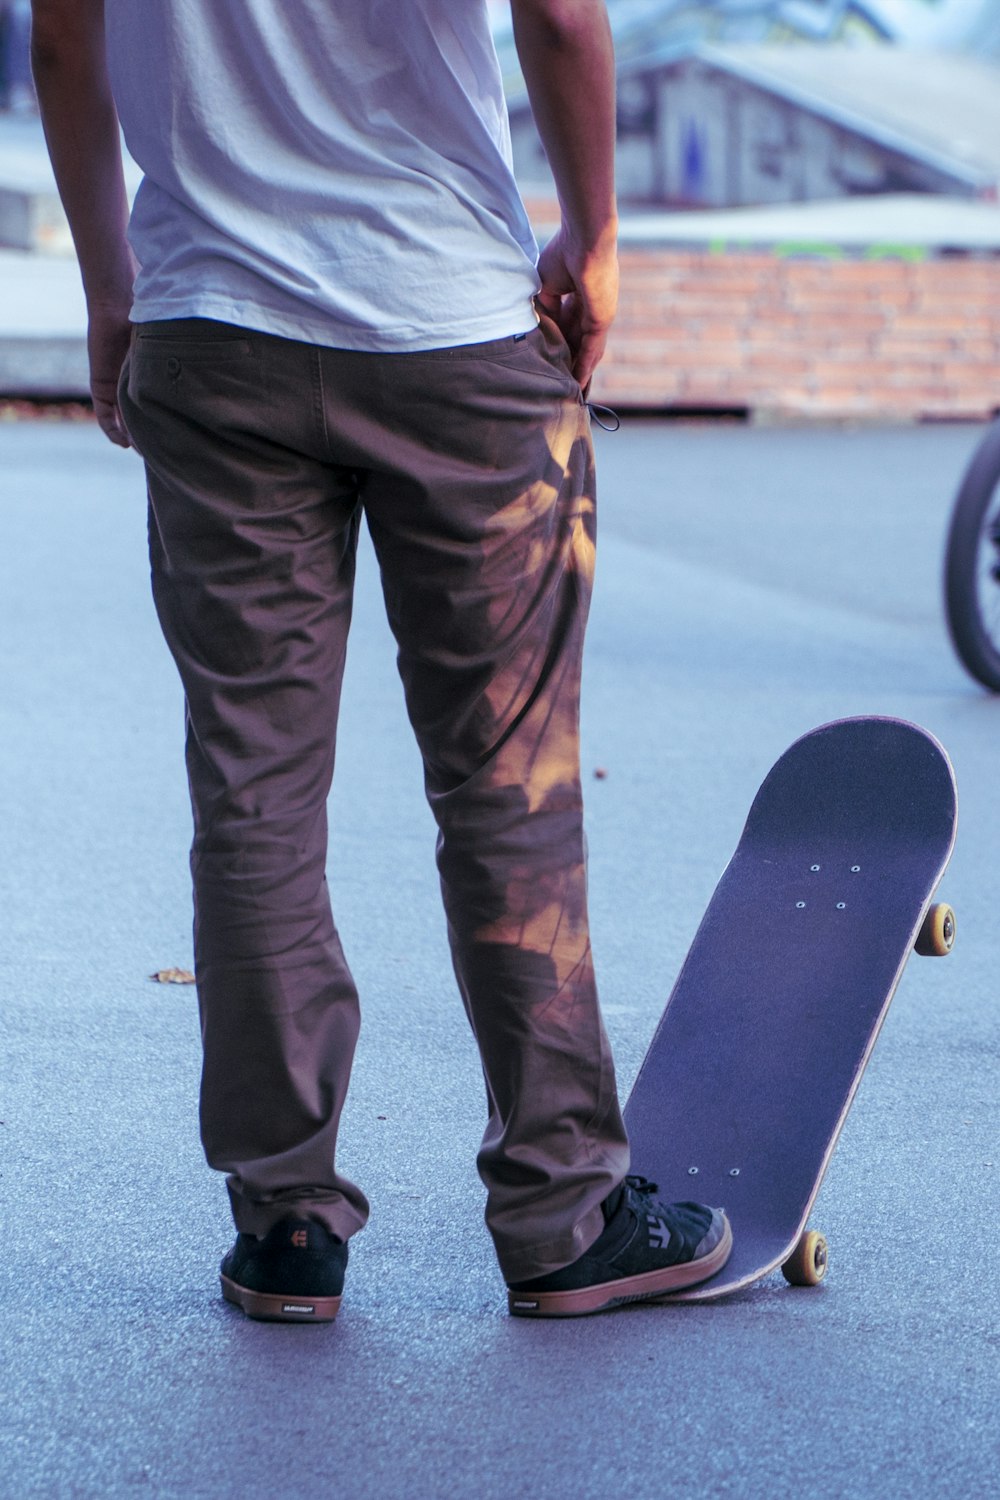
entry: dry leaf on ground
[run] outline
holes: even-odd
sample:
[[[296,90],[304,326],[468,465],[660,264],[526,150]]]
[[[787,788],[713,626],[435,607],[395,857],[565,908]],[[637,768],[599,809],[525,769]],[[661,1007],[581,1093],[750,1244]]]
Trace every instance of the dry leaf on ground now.
[[[151,980],[164,984],[195,984],[195,975],[186,969],[172,967],[155,972],[149,976]]]

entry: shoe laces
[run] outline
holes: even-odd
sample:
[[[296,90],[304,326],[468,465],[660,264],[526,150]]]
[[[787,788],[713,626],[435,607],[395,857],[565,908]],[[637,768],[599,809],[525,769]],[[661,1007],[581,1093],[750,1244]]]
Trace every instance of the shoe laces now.
[[[640,1195],[652,1198],[659,1192],[658,1184],[638,1175],[629,1175],[624,1179],[627,1186]]]

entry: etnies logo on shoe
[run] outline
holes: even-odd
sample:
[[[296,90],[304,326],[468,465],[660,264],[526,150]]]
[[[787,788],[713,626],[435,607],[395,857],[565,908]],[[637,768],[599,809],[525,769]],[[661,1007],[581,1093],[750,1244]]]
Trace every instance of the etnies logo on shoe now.
[[[647,1221],[649,1233],[649,1244],[651,1248],[668,1249],[670,1241],[670,1228],[664,1220],[657,1216],[647,1215]]]
[[[305,1228],[294,1230],[291,1235],[290,1240],[291,1244],[297,1248],[307,1248],[308,1242],[308,1232]]]

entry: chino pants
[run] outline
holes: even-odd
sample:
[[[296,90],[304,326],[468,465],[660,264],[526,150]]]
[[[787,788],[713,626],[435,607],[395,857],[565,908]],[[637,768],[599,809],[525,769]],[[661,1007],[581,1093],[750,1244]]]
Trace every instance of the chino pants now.
[[[482,1057],[490,1111],[477,1164],[487,1190],[486,1221],[507,1280],[539,1275],[575,1260],[604,1227],[600,1203],[627,1172],[628,1150],[593,974],[588,928],[578,737],[581,656],[594,562],[595,499],[588,415],[560,333],[548,320],[527,336],[421,353],[381,354],[336,350],[196,319],[137,325],[119,393],[124,419],[147,470],[154,603],[187,697],[186,757],[194,820],[195,961],[204,1053],[200,1116],[206,1159],[227,1176],[236,1227],[261,1236],[284,1214],[306,1213],[345,1239],[364,1225],[369,1207],[361,1190],[336,1170],[336,1138],[358,1030],[358,998],[332,917],[326,879],[326,819],[361,514],[374,543],[408,711],[424,762],[426,792],[438,827],[437,857],[455,975]]]

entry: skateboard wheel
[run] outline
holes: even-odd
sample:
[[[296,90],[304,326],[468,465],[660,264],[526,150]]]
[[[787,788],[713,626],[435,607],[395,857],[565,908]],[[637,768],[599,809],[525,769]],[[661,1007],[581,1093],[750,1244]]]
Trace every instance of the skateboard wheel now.
[[[956,920],[954,910],[946,903],[937,903],[931,906],[923,923],[915,943],[915,951],[922,956],[946,956],[951,950],[954,944],[956,933]]]
[[[825,1237],[817,1231],[806,1231],[801,1236],[794,1250],[781,1267],[785,1280],[794,1286],[816,1286],[825,1278],[828,1265],[828,1246]]]

